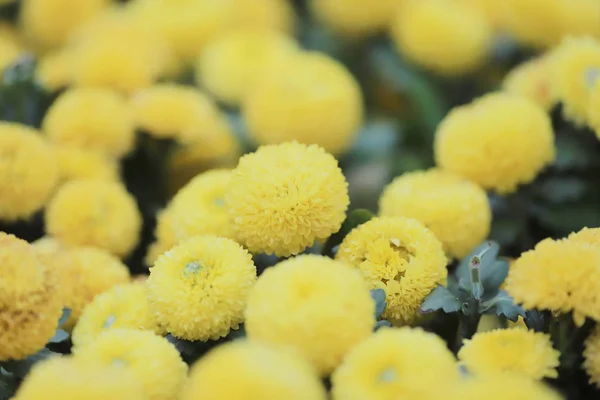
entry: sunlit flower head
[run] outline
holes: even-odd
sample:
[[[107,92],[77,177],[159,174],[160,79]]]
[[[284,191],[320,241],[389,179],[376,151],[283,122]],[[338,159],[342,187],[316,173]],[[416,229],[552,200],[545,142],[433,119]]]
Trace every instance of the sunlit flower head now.
[[[537,104],[544,109],[549,111],[556,105],[557,101],[555,94],[552,88],[551,72],[552,68],[552,54],[546,54],[522,63],[513,68],[506,76],[503,82],[503,89],[507,92],[525,97]]]

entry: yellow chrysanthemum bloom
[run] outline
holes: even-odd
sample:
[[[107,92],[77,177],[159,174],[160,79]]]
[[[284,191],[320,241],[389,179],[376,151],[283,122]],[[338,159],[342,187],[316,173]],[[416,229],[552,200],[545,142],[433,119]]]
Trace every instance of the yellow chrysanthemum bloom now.
[[[442,398],[452,400],[478,399],[495,400],[565,400],[562,396],[547,385],[528,377],[507,373],[493,374],[475,377],[469,377],[455,387],[455,389],[447,392]]]
[[[400,324],[408,324],[413,322],[425,297],[439,284],[444,283],[447,276],[446,259],[441,242],[435,237],[434,233],[417,220],[403,217],[384,217],[373,219],[355,228],[343,239],[335,258],[344,261],[360,270],[372,288],[385,289],[387,306],[383,314],[384,318],[391,319]]]
[[[589,103],[588,108],[588,123],[591,128],[595,131],[597,137],[600,138],[600,79],[597,79],[591,94]]]
[[[447,255],[461,259],[467,255],[478,245],[487,238],[491,225],[491,210],[485,191],[474,183],[450,173],[436,169],[426,171],[419,171],[404,174],[397,178],[385,188],[379,202],[380,215],[384,217],[392,217],[401,216],[417,219],[429,228],[443,244]]]
[[[120,257],[124,257],[130,254],[138,243],[141,229],[142,221],[141,215],[134,198],[120,182],[89,180],[70,181],[62,186],[48,205],[45,215],[46,229],[48,234],[68,245],[90,245],[104,249]]]
[[[248,294],[256,279],[256,268],[249,253],[233,240],[212,236],[196,236],[183,242],[160,256],[150,271],[150,276],[147,281],[150,305],[157,318],[158,323],[174,336],[188,340],[215,340],[228,334],[231,329],[237,329],[244,318],[243,314]]]
[[[374,303],[370,296],[368,287],[359,273],[343,263],[322,256],[312,255],[302,255],[279,263],[262,274],[250,294],[245,314],[246,318],[245,326],[249,339],[295,350],[311,362],[322,375],[326,375],[333,371],[351,348],[371,334],[374,323]]]
[[[563,104],[565,117],[581,126],[586,120],[591,94],[600,74],[600,41],[585,37],[583,38],[569,38],[564,40],[560,46],[554,52],[552,79],[552,87],[557,97]]]
[[[571,233],[568,237],[568,240],[582,243],[586,243],[596,245],[600,245],[600,228],[591,228],[585,227],[579,231]]]
[[[554,160],[556,151],[550,118],[539,106],[524,98],[506,93],[492,93],[479,98],[467,105],[457,107],[446,116],[437,129],[434,146],[436,162],[439,167],[469,179],[486,189],[490,189],[502,194],[507,194],[516,190],[519,185],[532,182],[540,171]]]
[[[43,207],[51,195],[59,179],[59,170],[56,155],[49,144],[33,129],[16,123],[0,122],[0,220],[11,221],[28,218]]]
[[[546,54],[532,59],[517,66],[508,73],[503,82],[503,88],[506,92],[525,97],[532,101],[544,109],[549,111],[556,105],[557,101],[552,89],[551,71],[552,61],[552,54]]]
[[[285,61],[277,71],[272,71],[256,82],[258,90],[251,91],[245,99],[241,109],[251,137],[260,144],[275,144],[293,140],[308,144],[317,144],[334,154],[341,154],[350,147],[363,121],[363,100],[360,88],[356,80],[342,64],[327,56],[316,52],[299,53]]]
[[[595,386],[600,387],[600,327],[596,327],[594,331],[589,335],[585,342],[584,358],[583,367],[590,379],[590,383],[593,383]]]
[[[562,21],[564,18],[566,1],[562,0],[505,0],[503,23],[505,29],[516,39],[522,44],[529,46],[545,48],[552,46],[561,40],[563,33]]]
[[[55,150],[58,162],[60,179],[61,183],[74,180],[87,179],[114,181],[119,181],[119,165],[115,159],[102,153],[92,151],[72,146],[55,146]]]
[[[459,378],[459,370],[453,354],[449,351],[444,341],[438,336],[418,328],[383,328],[353,348],[340,366],[332,375],[333,400],[362,400],[407,399],[433,399],[441,397]]]
[[[151,332],[131,329],[115,329],[104,332],[93,341],[85,346],[76,348],[75,360],[81,364],[101,365],[125,372],[133,376],[141,383],[147,400],[173,400],[178,399],[185,382],[188,368],[181,358],[178,350],[164,338]]]
[[[316,145],[307,146],[296,142],[264,146],[253,153],[243,156],[234,172],[225,195],[225,201],[231,224],[237,240],[253,252],[274,253],[279,256],[298,254],[318,240],[325,239],[339,230],[346,217],[346,211],[349,204],[348,185],[336,159]]]
[[[524,329],[498,329],[477,334],[470,340],[465,340],[464,344],[458,354],[459,359],[469,372],[476,375],[512,372],[538,380],[546,378],[556,378],[558,374],[556,369],[559,365],[560,351],[553,349],[549,335]]]
[[[20,42],[19,37],[14,27],[7,23],[0,22],[0,74],[9,66],[18,60],[22,50],[22,45]]]
[[[58,281],[53,271],[42,263],[28,243],[11,235],[0,232],[0,291],[0,357],[0,361],[25,358],[43,348],[49,339],[54,335],[63,307],[59,294]]]
[[[403,0],[382,0],[375,2],[371,2],[367,0],[311,0],[310,4],[312,11],[319,20],[334,31],[341,34],[349,36],[364,36],[378,33],[386,29]]]
[[[289,0],[233,0],[229,18],[229,24],[237,29],[251,29],[258,28],[278,31],[283,33],[292,34],[295,28],[296,18],[293,8]]]
[[[135,378],[128,374],[124,374],[117,369],[91,364],[83,365],[69,357],[54,357],[36,364],[19,389],[13,400],[53,400],[57,399],[114,400],[147,400],[140,384]]]
[[[391,35],[394,42],[400,53],[414,62],[440,74],[449,75],[465,74],[476,69],[486,62],[492,38],[492,29],[483,15],[476,9],[461,3],[443,0],[415,1],[411,0],[401,8],[392,24]]]
[[[597,245],[571,239],[554,241],[550,239],[546,239],[536,245],[535,249],[525,252],[511,266],[505,284],[507,292],[519,303],[527,309],[535,309],[550,310],[565,313],[572,311],[575,321],[578,325],[583,324],[586,316],[600,321],[600,306],[598,296],[600,292],[600,249]]]
[[[129,329],[148,330],[159,334],[163,332],[158,325],[147,301],[147,291],[145,282],[133,282],[125,284],[118,285],[94,298],[92,302],[86,305],[73,330],[72,337],[74,348],[78,349],[90,343],[106,330],[124,328]]]
[[[115,92],[105,89],[81,88],[74,88],[64,93],[54,102],[45,115],[43,122],[43,130],[51,140],[59,144],[72,145],[90,150],[102,152],[118,157],[124,156],[131,151],[135,143],[135,134],[132,114],[125,99]]]
[[[468,6],[476,9],[480,11],[490,25],[497,31],[503,28],[505,13],[506,2],[500,2],[496,0],[456,0]]]
[[[196,81],[202,84],[220,101],[233,105],[239,105],[249,93],[256,88],[261,79],[271,71],[278,71],[285,65],[286,61],[295,55],[298,50],[296,42],[291,38],[281,33],[262,29],[258,30],[236,30],[220,37],[207,45],[198,61],[196,68]],[[264,90],[260,84],[260,90]]]
[[[182,400],[190,400],[201,399],[206,400],[239,399],[245,398],[250,399],[326,400],[325,390],[313,369],[306,361],[289,353],[258,343],[241,340],[219,346],[198,361],[193,367],[190,374],[189,382],[182,396]]]
[[[41,57],[36,67],[36,79],[45,89],[52,91],[57,91],[70,85],[72,81],[72,67],[74,59],[74,55],[72,50],[68,48],[63,48],[58,50],[48,53]]]

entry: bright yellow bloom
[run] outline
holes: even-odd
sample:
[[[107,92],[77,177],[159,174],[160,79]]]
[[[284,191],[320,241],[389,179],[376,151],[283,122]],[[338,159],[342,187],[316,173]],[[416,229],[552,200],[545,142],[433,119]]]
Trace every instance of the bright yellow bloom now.
[[[0,22],[0,74],[9,66],[18,60],[22,50],[22,44],[20,43],[20,39],[14,27],[6,23]]]
[[[29,218],[36,212],[42,208],[49,198],[58,181],[59,175],[59,170],[55,154],[52,149],[36,130],[16,123],[0,122],[0,220],[7,221],[12,221]]]
[[[322,375],[326,375],[333,371],[351,348],[371,334],[374,323],[374,304],[367,286],[359,273],[343,263],[322,256],[310,255],[302,255],[282,262],[264,272],[258,280],[248,299],[245,327],[250,339],[295,350],[311,362]]]
[[[42,263],[28,243],[11,235],[0,232],[0,295],[0,361],[22,359],[40,350],[54,334],[56,328],[63,309],[56,276],[53,271]]]
[[[295,20],[294,10],[289,0],[233,0],[229,18],[229,24],[237,29],[251,29],[258,28],[278,31],[284,33],[292,34],[294,30],[296,21]]]
[[[597,79],[594,85],[594,87],[590,96],[590,99],[588,107],[588,115],[587,117],[589,126],[595,131],[597,137],[600,138],[600,79]]]
[[[242,320],[248,294],[256,279],[256,269],[249,253],[232,240],[213,236],[196,236],[183,242],[160,256],[150,271],[150,276],[147,281],[150,304],[159,324],[174,336],[185,339],[206,341],[210,339],[215,340],[228,334],[231,329],[237,329]]]
[[[271,71],[277,71],[281,69],[287,60],[291,58],[298,50],[294,40],[280,33],[262,30],[236,30],[213,41],[204,49],[196,67],[196,81],[203,84],[216,98],[231,105],[238,105],[252,90],[257,89],[257,85],[263,77]],[[259,90],[263,90],[261,83]]]
[[[490,231],[491,221],[491,210],[485,191],[478,186],[467,180],[447,172],[436,169],[425,171],[420,171],[404,174],[398,177],[385,188],[379,202],[380,216],[389,217],[402,216],[417,219],[429,228],[443,244],[447,255],[461,259],[470,253],[478,245],[487,238]]]
[[[43,87],[51,91],[57,91],[70,85],[72,80],[72,67],[74,60],[74,55],[72,50],[67,48],[63,48],[56,51],[45,54],[39,61],[36,67],[36,78]]]
[[[477,10],[459,2],[451,2],[444,0],[429,0],[427,1],[410,1],[400,9],[392,25],[391,36],[400,53],[414,62],[440,74],[449,75],[465,74],[480,67],[487,59],[492,37],[492,29],[482,14]]]
[[[591,228],[585,227],[577,232],[572,233],[568,236],[568,240],[578,242],[591,244],[596,245],[600,245],[600,228]]]
[[[401,217],[385,217],[373,219],[355,228],[345,237],[336,254],[336,259],[344,261],[360,270],[372,288],[385,289],[387,306],[383,314],[384,318],[392,319],[401,324],[408,324],[413,322],[425,297],[439,284],[444,283],[447,276],[446,259],[441,243],[429,229],[416,219]]]
[[[271,72],[255,83],[260,89],[250,92],[244,101],[242,111],[251,137],[261,144],[275,144],[294,140],[307,144],[317,144],[334,154],[341,154],[350,147],[363,121],[363,102],[361,90],[356,80],[342,64],[327,56],[316,52],[300,53],[289,59],[276,70]]]
[[[233,229],[237,240],[253,252],[274,253],[279,256],[298,254],[318,240],[325,239],[339,230],[346,217],[346,212],[349,202],[347,183],[337,161],[320,147],[315,145],[308,146],[294,142],[264,146],[253,153],[243,156],[234,172],[225,196],[225,202]]]
[[[115,159],[104,154],[76,147],[66,146],[57,146],[55,150],[58,162],[60,178],[61,183],[74,180],[84,179],[88,179],[112,181],[119,181],[119,165]]]
[[[468,6],[476,9],[480,11],[490,25],[497,31],[503,28],[504,19],[506,11],[505,8],[507,3],[503,1],[500,2],[496,0],[457,0],[460,2]]]
[[[506,76],[503,83],[503,89],[507,92],[525,97],[532,101],[549,112],[556,105],[557,101],[552,90],[551,70],[552,62],[552,54],[546,54],[523,63],[517,66],[510,72]]]
[[[188,368],[181,358],[178,350],[164,338],[151,332],[129,329],[113,329],[103,333],[90,343],[76,349],[75,360],[83,365],[102,365],[134,376],[141,384],[148,400],[174,400],[178,399],[186,378]]]
[[[560,41],[563,33],[562,21],[565,15],[565,2],[570,0],[504,0],[505,5],[504,9],[505,13],[503,20],[505,29],[522,44],[535,47],[550,47]]]
[[[134,249],[138,242],[142,223],[141,216],[134,198],[121,183],[106,181],[79,180],[68,182],[62,186],[47,206],[45,215],[46,229],[48,234],[55,237],[67,245],[90,245],[104,249],[120,257],[125,257]]]
[[[453,390],[446,393],[442,398],[450,400],[480,399],[493,400],[563,400],[563,397],[549,386],[528,377],[520,376],[516,374],[502,373],[504,374],[493,374],[475,377],[470,377],[466,379]]]
[[[466,340],[458,355],[459,359],[469,372],[476,375],[510,372],[515,373],[535,379],[540,380],[544,378],[556,378],[558,374],[556,369],[559,365],[560,351],[553,349],[549,335],[524,329],[497,329],[488,332],[475,334],[471,340]]]
[[[332,374],[333,400],[374,400],[397,399],[431,399],[440,398],[445,391],[459,380],[459,370],[453,355],[448,349],[445,342],[438,336],[418,328],[383,328],[353,348],[338,369]]]
[[[589,335],[585,342],[584,359],[583,366],[587,374],[590,378],[590,383],[592,383],[598,387],[600,387],[600,327],[596,327],[594,331]]]
[[[439,167],[466,177],[486,189],[490,189],[502,194],[507,194],[515,191],[519,185],[529,183],[534,180],[541,170],[554,160],[556,150],[550,118],[542,109],[525,98],[505,93],[492,93],[477,99],[467,105],[457,107],[446,116],[437,129],[434,146],[436,162]]]
[[[96,296],[91,303],[85,306],[72,333],[73,346],[77,349],[86,345],[94,340],[103,332],[107,330],[121,328],[153,331],[158,334],[162,332],[156,321],[147,301],[147,291],[145,282],[133,282],[115,286],[107,291]]]
[[[564,35],[581,36],[591,35],[600,40],[600,2],[593,0],[562,0],[564,5],[562,19]]]

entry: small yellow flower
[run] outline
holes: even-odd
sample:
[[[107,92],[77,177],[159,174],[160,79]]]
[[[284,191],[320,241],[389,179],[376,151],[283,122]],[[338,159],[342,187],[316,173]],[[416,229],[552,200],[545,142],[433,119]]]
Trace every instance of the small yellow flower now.
[[[43,55],[36,66],[36,78],[43,87],[51,91],[56,91],[65,88],[71,84],[73,75],[72,68],[74,57],[73,50],[66,48],[63,48]]]
[[[456,388],[446,393],[442,398],[450,400],[478,399],[495,400],[564,400],[562,396],[556,392],[549,386],[533,379],[515,374],[504,373],[500,374],[493,374],[468,378],[456,386]]]
[[[237,329],[242,320],[248,294],[256,279],[256,270],[251,257],[246,250],[232,240],[213,236],[196,236],[183,242],[160,256],[150,271],[150,276],[147,281],[150,305],[157,319],[158,323],[174,336],[185,339],[206,341],[210,339],[215,340],[228,334],[231,329]]]
[[[490,189],[502,194],[507,194],[515,191],[519,185],[529,183],[555,158],[554,136],[549,116],[539,106],[524,98],[506,93],[491,93],[475,100],[470,104],[458,107],[451,111],[438,126],[434,146],[436,162],[439,167],[467,178],[486,189]]]
[[[307,362],[301,358],[280,350],[269,347],[263,344],[241,340],[235,342],[222,345],[213,350],[197,362],[193,367],[190,374],[189,382],[182,396],[182,400],[193,400],[197,399],[210,400],[235,399],[254,399],[325,400],[327,396],[323,387],[315,372]]]
[[[532,47],[541,48],[550,47],[559,42],[563,34],[562,24],[565,14],[566,3],[571,2],[570,0],[505,0],[503,23],[506,30],[516,39],[522,44]]]
[[[344,219],[349,202],[347,183],[336,159],[316,145],[307,146],[296,142],[264,146],[256,151],[241,158],[234,172],[225,195],[225,202],[236,239],[253,252],[274,253],[279,256],[287,256],[299,253],[313,244],[315,240],[325,239],[339,230]]]
[[[417,219],[429,228],[443,244],[448,255],[460,259],[466,256],[478,245],[485,240],[490,231],[491,221],[491,210],[485,191],[474,183],[450,173],[436,169],[421,171],[404,174],[397,178],[385,188],[379,202],[380,216],[389,217],[402,216]]]
[[[22,45],[15,28],[9,24],[0,22],[0,73],[2,73],[5,69],[18,60],[22,50]]]
[[[115,159],[102,153],[92,151],[72,146],[63,145],[54,147],[58,162],[60,178],[61,183],[74,180],[86,179],[112,181],[119,181],[119,165]]]
[[[246,317],[245,328],[250,339],[295,350],[311,362],[322,375],[326,375],[335,369],[350,349],[371,334],[374,323],[374,304],[367,286],[359,273],[344,263],[320,256],[312,255],[302,255],[282,262],[264,272],[260,277],[250,295],[245,313]]]
[[[90,343],[85,346],[76,348],[75,361],[83,365],[100,365],[129,374],[141,383],[147,400],[177,400],[185,382],[188,368],[181,358],[178,350],[164,338],[151,332],[129,329],[113,329],[103,333]]]
[[[593,383],[596,387],[600,387],[600,327],[596,327],[594,331],[589,335],[585,342],[584,359],[583,366],[590,379],[590,383]]]
[[[523,63],[519,65],[509,72],[505,78],[503,83],[503,87],[506,92],[525,97],[537,104],[545,110],[549,111],[556,105],[557,101],[552,89],[551,69],[552,65],[552,54],[546,54]]]
[[[466,340],[458,355],[459,359],[469,372],[476,375],[509,372],[515,373],[538,380],[545,378],[556,378],[558,374],[556,369],[559,365],[560,351],[553,349],[549,335],[524,329],[498,329],[487,332],[477,334],[470,340]]]
[[[413,322],[425,297],[439,284],[444,283],[447,276],[446,259],[441,243],[430,230],[417,220],[403,217],[384,217],[373,219],[355,228],[345,237],[336,254],[336,259],[344,261],[360,270],[372,288],[385,289],[387,306],[382,317],[391,319],[400,324],[409,324]]]
[[[332,376],[333,400],[373,400],[396,399],[435,399],[434,394],[440,396],[459,379],[459,370],[453,355],[448,349],[445,342],[438,336],[418,328],[413,329],[405,327],[401,328],[382,329],[353,348]]]
[[[294,10],[291,4],[288,0],[233,0],[229,18],[229,24],[237,29],[253,29],[258,28],[271,30],[289,34],[293,33],[296,24]]]

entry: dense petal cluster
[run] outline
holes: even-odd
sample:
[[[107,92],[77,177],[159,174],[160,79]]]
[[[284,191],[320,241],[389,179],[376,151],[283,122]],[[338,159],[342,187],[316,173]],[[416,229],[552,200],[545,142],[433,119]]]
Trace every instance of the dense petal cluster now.
[[[585,342],[584,359],[583,366],[590,379],[590,382],[594,384],[598,387],[600,387],[600,327],[596,327],[594,331],[589,335]]]
[[[557,101],[555,94],[552,88],[552,53],[540,56],[520,64],[510,71],[505,77],[503,83],[503,89],[507,92],[527,98],[549,112],[556,105]]]
[[[36,78],[40,85],[49,91],[57,91],[65,88],[71,84],[72,78],[72,66],[74,59],[73,51],[67,48],[63,48],[45,54],[40,58],[36,66]]]
[[[327,26],[339,33],[350,36],[360,36],[378,33],[385,30],[388,26],[395,12],[404,0],[382,0],[375,2],[364,0],[312,0],[310,3],[312,11],[317,18]]]
[[[453,390],[446,394],[445,399],[456,400],[472,399],[503,400],[509,399],[514,400],[563,400],[564,398],[557,392],[545,384],[532,379],[528,377],[520,376],[516,374],[502,373],[467,378]]]
[[[59,174],[61,183],[74,180],[87,179],[98,180],[115,181],[119,181],[119,165],[115,159],[102,153],[71,146],[56,146],[55,151],[59,169]]]

